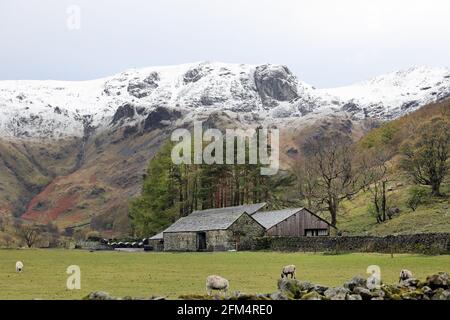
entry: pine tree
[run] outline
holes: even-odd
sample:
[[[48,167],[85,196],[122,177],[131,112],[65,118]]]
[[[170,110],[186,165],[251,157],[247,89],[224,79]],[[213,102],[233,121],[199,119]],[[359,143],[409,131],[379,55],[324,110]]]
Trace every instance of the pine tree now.
[[[180,175],[180,168],[172,164],[170,155],[172,146],[169,142],[161,150],[150,163],[148,169],[146,177],[143,184],[142,195],[131,202],[129,212],[130,218],[136,235],[143,236],[155,233],[159,231],[171,223],[173,223],[178,216],[179,211],[177,207],[179,205],[178,190],[180,185],[176,181]]]

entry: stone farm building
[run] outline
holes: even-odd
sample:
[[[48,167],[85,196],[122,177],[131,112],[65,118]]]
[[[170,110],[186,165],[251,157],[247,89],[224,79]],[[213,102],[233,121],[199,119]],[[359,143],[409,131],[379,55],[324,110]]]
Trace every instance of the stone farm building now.
[[[163,232],[161,232],[157,234],[150,238],[149,239],[149,244],[153,249],[155,251],[163,251],[164,249]]]
[[[263,236],[287,236],[291,237],[314,236],[330,236],[331,225],[327,222],[310,211],[304,208],[279,210],[275,211],[260,211],[266,204],[261,203],[239,206],[195,211],[188,216],[181,218],[162,232],[150,238],[150,245],[157,251],[215,251],[240,250],[249,250],[253,248],[256,238]]]
[[[248,205],[196,211],[186,217],[181,218],[163,232],[164,251],[220,251],[233,250],[237,247],[242,250],[246,250],[251,249],[255,238],[265,235],[265,228],[250,215],[264,206],[264,204],[254,204]]]

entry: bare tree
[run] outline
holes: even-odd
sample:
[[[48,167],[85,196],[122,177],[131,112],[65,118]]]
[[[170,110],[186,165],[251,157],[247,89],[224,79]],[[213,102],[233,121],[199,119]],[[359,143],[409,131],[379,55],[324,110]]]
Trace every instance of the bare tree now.
[[[362,158],[362,166],[361,171],[364,180],[362,184],[366,186],[372,197],[371,206],[376,217],[378,223],[381,223],[392,217],[388,214],[387,199],[387,185],[389,181],[388,170],[388,161],[391,157],[391,154],[384,150],[372,150],[372,152],[366,150],[366,154]]]
[[[291,170],[295,176],[297,180],[296,187],[297,185],[297,191],[301,201],[305,201],[308,208],[313,210],[318,209],[314,196],[316,191],[318,179],[316,172],[313,167],[314,166],[309,165],[308,160],[302,157],[297,159],[293,164]]]
[[[39,237],[39,229],[37,225],[33,224],[17,224],[16,227],[16,232],[19,237],[25,242],[29,249],[30,248],[35,244]]]
[[[305,144],[307,152],[307,164],[309,172],[314,173],[316,180],[312,193],[312,197],[316,199],[330,213],[332,226],[336,226],[339,206],[344,199],[349,199],[361,190],[365,185],[363,177],[357,165],[355,165],[355,159],[354,147],[350,139],[338,134],[318,140],[310,140]]]
[[[404,157],[402,164],[403,169],[410,175],[417,184],[427,185],[432,187],[432,195],[437,196],[441,196],[440,187],[449,171],[450,166],[448,160],[450,157],[450,123],[446,118],[438,117],[420,127],[419,138],[412,143],[406,143],[402,149]]]

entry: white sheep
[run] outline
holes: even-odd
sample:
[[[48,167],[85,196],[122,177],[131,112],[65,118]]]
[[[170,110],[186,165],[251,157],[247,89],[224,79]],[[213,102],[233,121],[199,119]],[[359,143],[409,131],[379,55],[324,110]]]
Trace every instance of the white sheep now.
[[[17,261],[16,264],[16,272],[20,273],[21,272],[22,272],[24,266],[22,262],[21,261]]]
[[[226,279],[222,277],[215,275],[211,275],[207,277],[206,282],[206,290],[208,295],[210,296],[213,290],[223,291],[225,293],[228,291],[229,287],[229,281]]]
[[[412,272],[406,269],[402,269],[404,270],[401,270],[400,274],[399,281],[400,282],[407,280],[413,277],[413,276]]]
[[[296,266],[294,265],[290,265],[282,267],[281,278],[288,277],[288,275],[291,275],[291,278],[295,279],[296,271]]]

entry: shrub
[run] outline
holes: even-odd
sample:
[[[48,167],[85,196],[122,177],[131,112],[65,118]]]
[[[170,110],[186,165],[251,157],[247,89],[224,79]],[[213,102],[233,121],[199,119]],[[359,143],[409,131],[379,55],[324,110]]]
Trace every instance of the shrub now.
[[[370,216],[375,218],[377,222],[377,223],[381,223],[385,220],[382,219],[382,214],[381,212],[377,212],[377,210],[374,203],[373,204],[372,202],[367,205],[367,212]]]
[[[97,231],[90,231],[86,234],[85,239],[88,241],[100,241],[102,239],[100,233]]]
[[[426,188],[418,186],[413,186],[408,192],[408,196],[406,204],[413,211],[415,211],[418,207],[418,206],[424,203],[425,203],[426,199],[428,198],[429,192]]]
[[[4,234],[2,237],[1,247],[2,246],[9,248],[14,244],[14,239],[11,235],[7,234]]]

